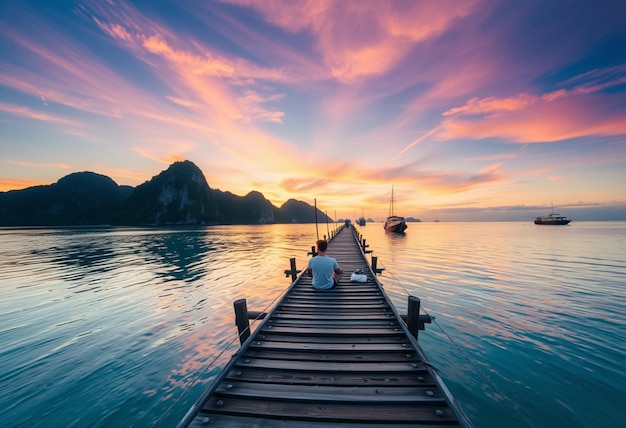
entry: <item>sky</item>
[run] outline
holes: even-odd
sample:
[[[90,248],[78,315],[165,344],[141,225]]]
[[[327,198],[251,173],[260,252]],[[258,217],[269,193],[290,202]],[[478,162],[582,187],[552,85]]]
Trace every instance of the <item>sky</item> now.
[[[210,187],[242,196],[256,189],[278,207],[291,198],[315,204],[333,218],[371,218],[380,222],[388,215],[393,187],[395,214],[430,221],[530,221],[553,210],[576,220],[626,220],[626,1],[532,0],[522,2],[485,0],[390,1],[378,0],[201,0],[153,1],[147,0],[21,1],[0,1],[0,192],[50,184],[73,172],[90,171],[111,177],[119,185],[138,186],[178,161],[190,160],[202,170]]]

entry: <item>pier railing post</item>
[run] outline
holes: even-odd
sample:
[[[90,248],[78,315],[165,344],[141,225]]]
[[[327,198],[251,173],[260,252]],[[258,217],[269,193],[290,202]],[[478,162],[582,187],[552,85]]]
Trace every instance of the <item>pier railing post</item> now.
[[[233,302],[235,313],[235,320],[238,331],[240,342],[241,345],[247,340],[250,335],[250,328],[247,307],[246,299],[239,299]]]
[[[420,306],[421,302],[420,299],[414,296],[408,296],[407,321],[407,326],[410,333],[416,338],[418,337],[419,325],[419,318]]]
[[[373,256],[372,254],[371,260],[372,270],[374,273],[375,274],[381,274],[384,269],[381,269],[377,268],[377,256]]]
[[[298,271],[297,272],[296,265],[296,259],[294,258],[290,258],[290,262],[291,274],[292,281],[294,281],[296,280]]]
[[[297,275],[300,271],[296,269],[296,259],[294,258],[290,258],[290,270],[285,270],[285,276],[288,277],[291,275],[292,282],[296,280],[297,276]]]

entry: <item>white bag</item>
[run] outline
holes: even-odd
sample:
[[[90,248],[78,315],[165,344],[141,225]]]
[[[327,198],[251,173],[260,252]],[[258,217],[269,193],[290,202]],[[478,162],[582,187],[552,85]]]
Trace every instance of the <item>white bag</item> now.
[[[363,274],[359,274],[355,272],[354,271],[351,275],[350,281],[353,282],[366,282],[367,280],[367,275]]]

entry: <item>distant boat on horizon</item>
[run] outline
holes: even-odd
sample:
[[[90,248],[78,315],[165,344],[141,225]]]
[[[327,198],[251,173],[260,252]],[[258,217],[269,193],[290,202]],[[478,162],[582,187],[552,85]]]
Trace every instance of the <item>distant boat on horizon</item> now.
[[[538,225],[567,225],[572,221],[568,217],[560,215],[561,214],[554,213],[553,204],[552,206],[551,213],[546,216],[540,216],[535,219],[534,223]]]
[[[392,190],[390,204],[389,215],[386,220],[384,224],[384,230],[392,232],[400,233],[404,232],[407,228],[406,222],[404,217],[394,215],[394,190],[392,185]]]
[[[357,219],[357,222],[359,226],[365,226],[366,224],[366,220],[364,216],[364,212],[362,208],[362,216]]]

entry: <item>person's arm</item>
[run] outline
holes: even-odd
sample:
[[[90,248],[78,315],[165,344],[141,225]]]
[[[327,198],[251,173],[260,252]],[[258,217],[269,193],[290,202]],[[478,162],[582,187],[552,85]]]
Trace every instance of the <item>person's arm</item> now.
[[[341,275],[343,272],[342,268],[341,268],[335,260],[334,263],[334,271],[337,275]]]
[[[303,273],[304,274],[310,276],[308,277],[312,277],[312,272],[311,268],[307,266],[304,270]]]

